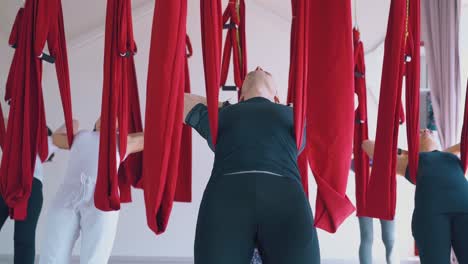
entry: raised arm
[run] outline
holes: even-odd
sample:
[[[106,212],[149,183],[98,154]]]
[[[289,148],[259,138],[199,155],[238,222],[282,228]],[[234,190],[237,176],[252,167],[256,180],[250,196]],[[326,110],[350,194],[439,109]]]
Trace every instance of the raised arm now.
[[[144,132],[128,134],[127,145],[127,150],[126,154],[127,156],[131,154],[143,151],[144,147]],[[196,105],[201,104],[207,105],[207,100],[205,97],[188,93],[184,93],[184,105],[183,122],[185,122],[187,116],[190,112]],[[219,105],[220,108],[223,104],[221,101]]]
[[[202,104],[207,105],[207,99],[204,97],[198,95],[187,93],[185,93],[184,98],[184,109],[183,122],[185,123],[186,118],[187,116],[190,112],[196,105],[201,103]]]
[[[460,156],[461,150],[460,144],[456,144],[456,145],[450,147],[444,150],[444,152],[448,152],[458,156]]]
[[[396,171],[397,175],[404,176],[405,176],[407,167],[408,165],[408,159],[407,152],[403,150],[401,154],[397,156],[397,164]],[[362,147],[363,149],[371,159],[373,158],[375,146],[375,142],[370,140],[367,140],[363,142]]]
[[[54,132],[52,136],[52,140],[54,145],[61,149],[68,149],[70,148],[67,136],[66,128],[65,124],[64,124]],[[79,124],[78,120],[73,120],[73,132],[74,136],[78,132]]]
[[[144,132],[140,132],[138,133],[133,133],[128,135],[127,142],[127,147],[126,156],[130,155],[131,154],[143,151],[144,147]]]
[[[198,95],[187,93],[185,93],[184,98],[184,109],[183,122],[185,123],[186,118],[187,116],[190,112],[196,105],[201,103],[202,104],[207,105],[207,100],[205,97]],[[217,106],[221,107],[223,106],[223,102],[219,102],[219,105]]]
[[[364,140],[362,144],[362,148],[367,155],[372,159],[374,154],[375,142],[370,140]]]

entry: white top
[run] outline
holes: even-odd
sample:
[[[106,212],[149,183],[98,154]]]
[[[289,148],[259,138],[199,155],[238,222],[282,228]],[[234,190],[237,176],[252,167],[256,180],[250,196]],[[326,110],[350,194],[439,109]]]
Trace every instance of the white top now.
[[[57,202],[71,208],[76,208],[84,204],[89,205],[93,205],[93,197],[98,173],[100,134],[101,133],[93,131],[86,131],[84,130],[77,133],[70,151],[68,166],[63,182],[57,194],[55,203]],[[118,147],[117,149],[116,158],[117,169],[119,168],[120,164]]]
[[[68,166],[64,179],[64,184],[68,184],[81,183],[81,179],[84,175],[89,180],[95,183],[97,178],[99,157],[100,132],[82,130],[77,133],[70,151]],[[118,149],[117,147],[116,155],[117,165],[117,169],[119,168],[120,164]]]
[[[39,156],[36,156],[36,161],[33,175],[34,177],[42,182],[44,178],[43,167],[42,161],[41,160]],[[52,138],[50,137],[48,137],[48,150],[47,159],[49,159],[51,155],[53,155],[58,149],[53,143]]]

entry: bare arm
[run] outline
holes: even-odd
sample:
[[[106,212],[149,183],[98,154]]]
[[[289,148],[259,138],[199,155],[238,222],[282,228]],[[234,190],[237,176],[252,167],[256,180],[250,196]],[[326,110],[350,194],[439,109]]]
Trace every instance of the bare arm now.
[[[207,100],[205,97],[193,94],[187,93],[185,93],[184,96],[184,108],[183,121],[185,124],[186,117],[195,106],[201,103],[202,104],[207,105]],[[222,107],[223,103],[221,101],[219,104],[219,107]]]
[[[63,149],[69,149],[70,147],[68,140],[65,123],[53,133],[52,138],[53,144],[57,146],[58,148]],[[75,136],[77,132],[79,127],[79,123],[77,120],[73,120],[73,133]]]
[[[396,171],[397,175],[404,176],[405,176],[406,172],[406,169],[408,165],[408,158],[407,153],[405,150],[402,154],[397,156],[397,164]],[[363,149],[367,154],[370,158],[373,158],[375,146],[375,142],[370,140],[367,140],[363,142],[362,147]]]
[[[133,133],[128,135],[127,140],[127,147],[126,156],[130,155],[131,154],[143,151],[144,147],[144,132],[140,132],[138,133]]]
[[[358,110],[357,109],[359,105],[359,98],[357,94],[355,92],[354,94],[354,110]]]
[[[370,140],[364,140],[362,144],[362,148],[370,158],[373,158],[375,145],[375,142]]]
[[[185,122],[187,116],[190,112],[196,105],[201,104],[207,105],[207,100],[205,97],[188,93],[184,93],[184,103],[183,122]],[[128,135],[127,146],[127,155],[138,152],[143,151],[144,145],[144,133],[142,132],[140,133],[136,133]],[[223,104],[221,101],[219,105],[220,108]]]
[[[461,149],[460,144],[456,144],[456,145],[450,147],[444,150],[444,152],[448,152],[453,154],[459,156],[461,152],[460,153]]]
[[[397,164],[396,171],[397,175],[402,176],[404,177],[406,173],[406,170],[408,166],[408,156],[407,154],[397,155]]]

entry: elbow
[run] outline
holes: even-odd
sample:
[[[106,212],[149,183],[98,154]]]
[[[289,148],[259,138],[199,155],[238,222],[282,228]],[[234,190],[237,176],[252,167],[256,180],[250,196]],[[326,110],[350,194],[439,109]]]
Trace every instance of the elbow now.
[[[52,137],[52,143],[56,146],[61,149],[69,149],[69,145],[67,136],[66,136],[59,134],[53,134]]]
[[[135,136],[129,135],[127,139],[127,150],[126,152],[127,156],[131,154],[143,151],[144,147],[144,137],[142,134]]]

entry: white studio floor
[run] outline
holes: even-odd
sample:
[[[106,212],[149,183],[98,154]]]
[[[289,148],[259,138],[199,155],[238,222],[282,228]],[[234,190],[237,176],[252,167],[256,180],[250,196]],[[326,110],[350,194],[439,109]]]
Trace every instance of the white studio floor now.
[[[156,258],[134,257],[112,257],[108,264],[170,264],[193,264],[193,260],[190,258]],[[326,260],[322,260],[322,264],[359,264],[359,260]],[[0,255],[0,264],[9,264],[13,263],[12,256]],[[399,263],[406,264],[418,264],[419,260],[416,258],[403,261]],[[79,257],[75,256],[70,264],[79,264]],[[385,261],[381,260],[378,260],[373,263],[378,264],[385,264]]]

